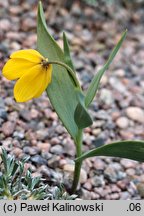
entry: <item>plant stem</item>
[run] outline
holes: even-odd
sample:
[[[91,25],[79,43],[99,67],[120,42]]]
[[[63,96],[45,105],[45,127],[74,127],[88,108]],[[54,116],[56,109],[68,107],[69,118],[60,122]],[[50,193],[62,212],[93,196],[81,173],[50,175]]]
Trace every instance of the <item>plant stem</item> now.
[[[71,192],[71,194],[75,193],[76,189],[77,189],[77,186],[79,182],[80,174],[82,163],[83,162],[75,162],[74,176]],[[78,130],[78,134],[76,142],[76,149],[77,157],[80,157],[82,153],[82,139],[83,131],[84,130],[80,129]]]
[[[65,68],[68,72],[71,78],[72,78],[75,85],[75,86],[80,88],[81,89],[80,85],[77,79],[74,71],[66,64],[62,62],[56,61],[48,61],[47,64],[56,64],[61,66]]]
[[[3,196],[6,196],[8,200],[13,200],[13,197],[8,189],[6,188],[4,192],[3,191]]]

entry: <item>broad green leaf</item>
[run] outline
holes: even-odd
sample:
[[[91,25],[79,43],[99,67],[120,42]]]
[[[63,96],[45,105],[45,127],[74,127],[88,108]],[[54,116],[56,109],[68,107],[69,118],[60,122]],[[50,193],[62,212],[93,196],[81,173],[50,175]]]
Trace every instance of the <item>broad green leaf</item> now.
[[[64,52],[65,62],[68,66],[69,65],[70,68],[74,71],[75,71],[75,68],[74,68],[70,53],[70,51],[68,41],[65,33],[63,33],[63,42]]]
[[[74,119],[79,129],[82,129],[87,127],[91,125],[93,122],[85,106],[84,100],[85,102],[85,98],[81,91],[77,90],[77,93],[79,102],[75,110],[74,117]]]
[[[93,79],[90,85],[86,94],[85,100],[85,104],[87,108],[88,107],[92,101],[95,96],[99,86],[100,82],[101,79],[103,75],[110,65],[116,55],[122,44],[126,36],[127,30],[122,34],[122,37],[121,38],[113,50],[108,60],[102,69],[99,70]]]
[[[78,104],[75,111],[74,116],[75,121],[79,129],[82,129],[90,126],[90,124],[91,126],[93,122],[87,110],[84,106],[81,105],[81,103],[78,103]]]
[[[68,74],[67,70],[62,67],[57,65],[53,65],[52,80],[51,84],[48,86],[47,91],[48,96],[56,112],[60,118],[66,128],[75,141],[76,139],[78,129],[76,124],[74,120],[74,112],[76,107],[78,103],[77,95],[75,89],[75,88],[69,75]],[[44,17],[44,14],[41,2],[40,1],[38,11],[37,32],[37,48],[38,50],[41,54],[49,59],[49,61],[60,61],[65,63],[64,53],[63,52],[49,33],[46,24]]]
[[[133,141],[129,140],[131,141],[120,141],[109,144],[103,146],[92,150],[86,153],[85,153],[80,157],[76,159],[77,163],[79,161],[81,161],[87,158],[97,156],[104,156],[117,157],[130,159],[142,162],[144,162],[144,141]]]

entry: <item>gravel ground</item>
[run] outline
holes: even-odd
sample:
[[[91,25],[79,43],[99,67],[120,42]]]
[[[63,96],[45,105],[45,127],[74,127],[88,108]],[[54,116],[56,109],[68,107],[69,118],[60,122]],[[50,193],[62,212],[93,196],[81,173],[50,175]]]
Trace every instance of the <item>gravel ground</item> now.
[[[90,111],[94,120],[92,127],[85,129],[84,142],[84,151],[97,147],[115,140],[138,139],[144,140],[144,30],[143,5],[125,5],[125,7],[121,7],[114,5],[94,7],[75,1],[69,10],[64,4],[57,5],[55,0],[45,1],[45,13],[50,32],[55,38],[61,47],[62,45],[62,31],[65,31],[70,42],[74,63],[84,90],[87,88],[93,76],[104,63],[113,47],[120,37],[122,31],[128,28],[128,35],[123,45],[109,70],[103,78],[101,84],[99,92],[91,107]],[[39,98],[26,103],[16,103],[13,98],[13,90],[14,82],[10,82],[0,75],[0,145],[6,148],[6,150],[20,159],[29,154],[30,158],[26,165],[32,169],[35,176],[39,175],[45,178],[48,184],[52,185],[56,185],[63,181],[68,189],[70,185],[70,181],[73,171],[73,159],[75,155],[75,145],[66,131],[61,124],[48,99],[45,93]],[[81,174],[80,184],[77,192],[82,199],[123,199],[144,199],[144,163],[139,163],[135,161],[124,159],[104,157],[97,157],[85,160]],[[2,68],[10,53],[16,50],[30,48],[36,48],[36,24],[37,0],[20,1],[16,0],[0,1],[0,68]]]

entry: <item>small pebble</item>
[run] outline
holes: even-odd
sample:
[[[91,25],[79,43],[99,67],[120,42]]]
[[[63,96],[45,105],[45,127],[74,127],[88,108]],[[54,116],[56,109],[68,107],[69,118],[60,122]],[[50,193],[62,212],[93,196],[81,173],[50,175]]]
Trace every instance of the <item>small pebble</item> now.
[[[95,187],[103,187],[105,184],[104,177],[102,176],[93,176],[95,177],[91,178],[91,184]]]
[[[12,122],[9,121],[5,122],[2,126],[2,132],[3,132],[5,136],[9,136],[12,135],[15,129],[15,125],[16,126],[15,122]]]
[[[60,145],[54,145],[56,146],[52,146],[50,150],[51,153],[61,155],[59,154],[63,154],[63,147]]]
[[[125,117],[119,117],[116,121],[116,125],[120,128],[124,129],[128,127],[129,123],[129,120]]]
[[[39,155],[35,155],[31,157],[31,161],[36,164],[41,165],[47,165],[47,160],[43,158]]]
[[[25,146],[23,149],[24,153],[32,155],[34,155],[38,154],[39,150],[37,147],[33,147]]]
[[[126,159],[121,159],[120,163],[121,163],[123,167],[127,169],[132,168],[133,168],[139,163],[137,162],[132,160]]]
[[[87,179],[87,175],[86,171],[82,168],[81,170],[80,177],[80,183],[85,183]],[[74,165],[72,164],[66,164],[65,166],[64,164],[63,170],[68,172],[73,173],[74,171]]]
[[[142,108],[136,107],[129,107],[126,109],[126,113],[128,117],[132,120],[136,121],[140,123],[144,123],[144,110],[140,109]]]

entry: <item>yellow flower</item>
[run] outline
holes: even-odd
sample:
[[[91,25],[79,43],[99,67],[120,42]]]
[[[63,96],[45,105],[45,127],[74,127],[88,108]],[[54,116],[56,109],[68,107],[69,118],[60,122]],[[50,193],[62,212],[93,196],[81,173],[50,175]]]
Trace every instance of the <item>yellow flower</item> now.
[[[45,90],[51,81],[52,71],[52,65],[48,63],[48,59],[43,57],[39,52],[35,50],[30,49],[28,50],[22,50],[14,52],[10,57],[8,61],[5,65],[2,72],[4,76],[5,77],[10,80],[13,80],[18,79],[18,80],[15,85],[14,90],[14,96],[17,102],[25,102],[33,98],[36,98],[40,96]]]

